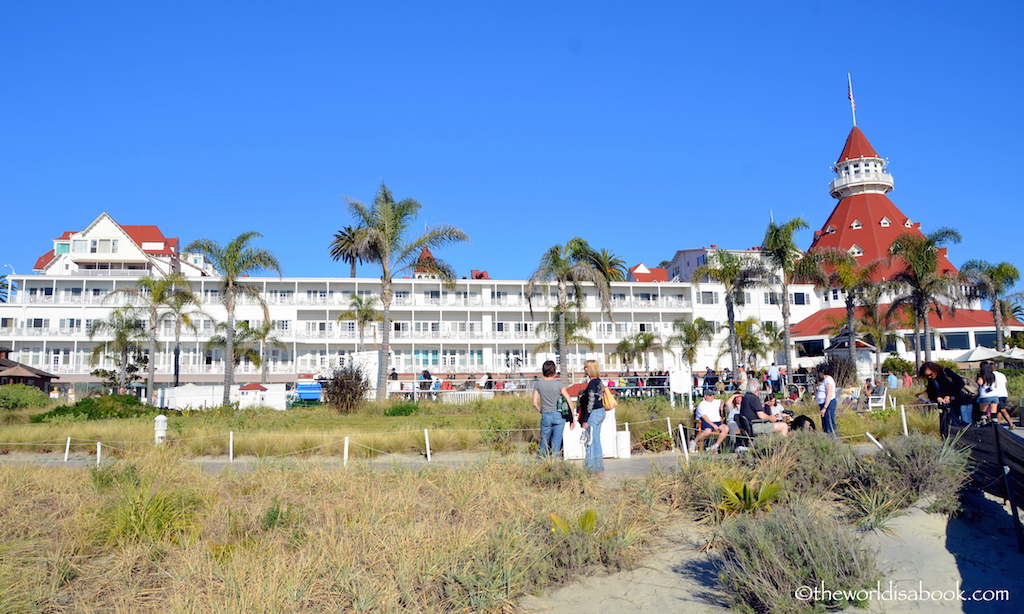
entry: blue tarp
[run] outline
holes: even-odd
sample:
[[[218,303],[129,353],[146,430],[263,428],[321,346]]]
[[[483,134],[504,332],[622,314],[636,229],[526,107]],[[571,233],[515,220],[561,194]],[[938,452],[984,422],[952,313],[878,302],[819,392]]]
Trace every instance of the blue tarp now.
[[[296,390],[299,400],[319,400],[321,397],[321,386],[317,383],[313,383],[311,384],[298,384]]]

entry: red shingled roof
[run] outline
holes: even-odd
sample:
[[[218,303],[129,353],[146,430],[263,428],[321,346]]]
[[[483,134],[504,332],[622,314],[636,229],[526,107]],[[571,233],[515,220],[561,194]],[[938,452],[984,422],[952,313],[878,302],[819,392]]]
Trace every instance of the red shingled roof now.
[[[930,312],[928,320],[930,328],[937,329],[972,328],[995,328],[992,313],[986,310],[974,309],[958,309],[954,315],[945,309],[941,316],[934,312]],[[833,327],[835,322],[846,322],[846,307],[839,307],[820,310],[791,326],[791,336],[796,337],[810,337],[824,335],[826,329]],[[858,318],[864,314],[865,307],[857,307],[855,313]],[[1015,327],[1024,325],[1016,320],[1008,320],[1007,324]]]
[[[636,269],[643,265],[641,263],[629,269],[634,279],[639,282],[668,282],[667,268],[648,268],[649,273],[637,272]]]
[[[263,386],[257,383],[250,383],[239,388],[240,391],[257,390],[265,391],[268,389]]]
[[[50,250],[50,251],[38,258],[33,268],[34,271],[39,271],[43,269],[55,258],[55,254],[54,250]]]
[[[139,225],[127,226],[120,226],[136,243],[141,248],[143,242],[163,242],[165,245],[163,250],[145,250],[147,254],[156,255],[170,255],[174,253],[171,249],[172,247],[176,248],[178,244],[178,238],[166,238],[156,225]]]
[[[881,158],[871,145],[859,128],[855,126],[851,131],[848,137],[843,150],[837,162],[838,163],[848,160],[867,157],[876,158]]]

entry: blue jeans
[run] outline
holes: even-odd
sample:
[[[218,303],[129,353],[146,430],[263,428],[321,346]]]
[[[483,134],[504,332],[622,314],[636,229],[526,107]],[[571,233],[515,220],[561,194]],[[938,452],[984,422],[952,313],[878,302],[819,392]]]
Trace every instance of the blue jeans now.
[[[566,422],[562,417],[560,412],[543,412],[541,416],[540,431],[539,456],[543,458],[549,455],[556,455],[561,451],[563,440],[563,433]]]
[[[965,404],[960,406],[960,416],[962,421],[970,425],[973,421],[973,404]]]
[[[603,409],[596,409],[590,413],[587,424],[591,434],[591,445],[587,448],[586,453],[585,465],[588,470],[593,473],[604,472],[603,453],[601,442],[601,428],[607,412]]]
[[[824,432],[833,436],[833,437],[837,436],[836,415],[837,400],[833,398],[825,409],[825,413],[822,419],[822,427]]]

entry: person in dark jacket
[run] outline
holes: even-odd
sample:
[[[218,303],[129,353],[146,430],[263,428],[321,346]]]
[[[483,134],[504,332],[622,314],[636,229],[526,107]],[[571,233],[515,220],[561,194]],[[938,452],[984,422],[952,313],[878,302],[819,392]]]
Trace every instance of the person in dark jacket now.
[[[934,362],[925,362],[920,367],[919,376],[927,380],[927,385],[925,392],[930,402],[948,406],[953,412],[958,412],[962,421],[968,424],[973,422],[973,405],[975,399],[966,394],[963,390],[965,383],[961,376],[951,369],[940,365]]]

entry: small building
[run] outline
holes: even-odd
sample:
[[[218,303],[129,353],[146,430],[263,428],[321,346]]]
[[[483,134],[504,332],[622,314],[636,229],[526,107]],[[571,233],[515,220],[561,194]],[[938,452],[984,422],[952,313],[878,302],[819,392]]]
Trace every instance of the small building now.
[[[52,380],[60,378],[52,374],[9,359],[9,348],[0,347],[0,385],[13,384],[22,384],[34,386],[46,392],[50,389]]]

